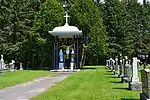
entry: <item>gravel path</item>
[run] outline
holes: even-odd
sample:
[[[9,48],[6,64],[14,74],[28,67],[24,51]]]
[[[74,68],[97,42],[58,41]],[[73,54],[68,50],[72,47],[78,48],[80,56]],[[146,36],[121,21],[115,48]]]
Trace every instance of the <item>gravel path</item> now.
[[[0,100],[27,100],[32,97],[37,95],[45,91],[49,88],[55,85],[56,83],[61,81],[65,79],[69,74],[69,73],[67,74],[58,74],[57,76],[53,76],[41,77],[29,82],[20,84],[13,86],[1,89],[0,90]]]

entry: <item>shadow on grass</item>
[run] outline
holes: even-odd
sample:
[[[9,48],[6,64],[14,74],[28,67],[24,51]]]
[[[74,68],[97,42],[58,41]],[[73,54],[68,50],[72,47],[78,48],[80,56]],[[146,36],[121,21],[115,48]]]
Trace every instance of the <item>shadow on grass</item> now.
[[[94,69],[98,69],[97,68],[93,68],[89,67],[90,68],[86,67],[84,68],[79,68],[82,70]]]
[[[112,88],[115,89],[126,90],[130,91],[130,89],[128,88]],[[131,100],[131,99],[130,98],[130,100]]]
[[[112,73],[107,73],[104,75],[115,75]]]
[[[105,72],[113,72],[109,70],[108,70]]]
[[[111,76],[113,77],[110,76],[105,78],[117,78],[120,79],[116,76]]]
[[[121,98],[121,100],[141,100],[139,99],[131,99],[125,98]]]
[[[50,71],[50,69],[30,69],[28,68],[23,70],[27,70],[38,71]]]
[[[116,84],[117,83],[122,84],[122,82],[121,81],[117,82],[113,81],[110,81],[110,83],[115,83]]]

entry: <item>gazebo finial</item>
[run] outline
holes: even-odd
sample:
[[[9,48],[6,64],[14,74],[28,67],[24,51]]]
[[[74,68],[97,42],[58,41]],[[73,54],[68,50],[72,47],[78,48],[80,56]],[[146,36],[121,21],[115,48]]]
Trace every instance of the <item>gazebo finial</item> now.
[[[69,9],[67,8],[69,7],[67,3],[67,1],[65,1],[65,4],[63,6],[65,10],[65,16],[64,16],[66,19],[66,24],[68,24],[68,17],[70,17],[68,14]]]

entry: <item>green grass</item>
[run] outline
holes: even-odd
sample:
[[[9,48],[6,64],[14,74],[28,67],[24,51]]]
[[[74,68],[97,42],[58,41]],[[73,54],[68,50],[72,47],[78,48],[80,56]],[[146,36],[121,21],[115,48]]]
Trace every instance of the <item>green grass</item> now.
[[[132,91],[128,90],[128,84],[126,83],[118,83],[120,82],[120,78],[119,78],[111,72],[108,72],[105,67],[94,67],[97,69],[89,69],[83,70],[77,73],[75,73],[71,75],[66,79],[63,81],[59,83],[57,83],[57,85],[49,89],[45,92],[37,96],[32,98],[31,100],[138,100],[140,97],[140,91]],[[90,68],[89,66],[88,68]],[[92,68],[94,68],[93,66]]]
[[[2,88],[15,85],[21,83],[33,80],[34,79],[41,76],[45,76],[50,75],[50,72],[49,71],[37,70],[22,70],[24,71],[19,71],[9,72],[7,71],[3,73],[0,73],[0,88]]]

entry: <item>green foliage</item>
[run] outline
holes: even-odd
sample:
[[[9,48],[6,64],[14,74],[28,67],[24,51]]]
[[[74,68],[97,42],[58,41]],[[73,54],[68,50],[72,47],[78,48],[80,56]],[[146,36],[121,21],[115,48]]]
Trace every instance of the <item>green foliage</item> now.
[[[53,56],[53,38],[48,31],[52,31],[54,27],[55,27],[59,26],[63,24],[64,17],[64,11],[62,5],[56,0],[47,0],[40,6],[39,10],[40,9],[36,14],[35,17],[33,29],[32,28],[33,37],[31,42],[32,42],[32,53],[36,56],[32,59],[32,63],[33,61],[37,64],[35,65],[46,66],[51,66],[52,68],[51,64]],[[34,41],[36,42],[33,43],[33,41]],[[46,65],[43,65],[44,64]]]
[[[109,42],[108,40],[109,46],[109,51],[110,56],[114,57],[118,55],[120,53],[125,56],[126,55],[131,56],[129,57],[134,56],[138,53],[145,52],[149,53],[149,46],[148,41],[149,43],[148,37],[149,31],[147,30],[149,21],[148,22],[149,14],[148,10],[149,4],[144,5],[140,5],[137,1],[138,0],[121,0],[123,1],[115,0],[105,0],[105,3],[103,4],[99,4],[99,7],[103,13],[103,19],[105,26],[106,24],[106,29],[108,33],[109,37]],[[146,40],[148,42],[143,42]]]
[[[0,38],[1,38],[0,41],[1,42],[0,46],[0,50],[1,54],[5,54],[4,55],[5,60],[9,61],[12,59],[16,60],[17,63],[21,61],[22,63],[23,59],[21,58],[24,58],[23,53],[25,53],[26,49],[24,51],[23,48],[27,48],[25,45],[26,42],[27,44],[28,39],[30,36],[30,30],[32,26],[34,15],[36,8],[39,4],[39,2],[34,2],[30,0],[1,0],[0,3]],[[24,46],[26,47],[23,47]]]
[[[71,18],[71,25],[74,25],[80,28],[83,32],[83,38],[82,36],[83,41],[82,43],[87,45],[88,47],[87,54],[88,54],[87,58],[89,63],[87,64],[96,64],[100,63],[100,59],[104,57],[107,51],[106,46],[107,34],[105,30],[105,28],[102,22],[102,17],[101,13],[98,8],[94,3],[93,0],[76,0],[73,5],[70,12]]]

